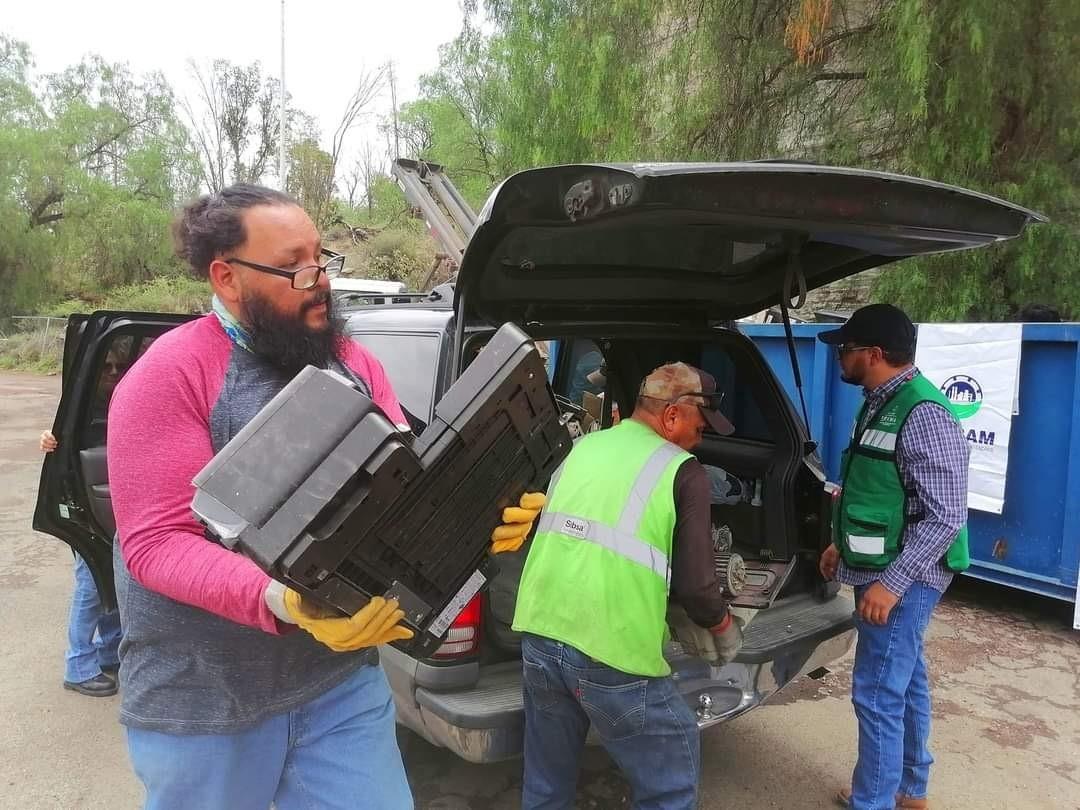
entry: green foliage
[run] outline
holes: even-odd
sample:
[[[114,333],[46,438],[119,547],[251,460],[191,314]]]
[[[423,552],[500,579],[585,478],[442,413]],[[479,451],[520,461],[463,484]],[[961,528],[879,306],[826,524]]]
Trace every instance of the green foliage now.
[[[475,207],[479,207],[492,188],[512,171],[513,163],[499,136],[498,123],[507,113],[507,89],[502,66],[491,43],[467,24],[462,33],[453,41],[440,47],[440,65],[436,71],[421,78],[420,98],[402,106],[399,125],[405,157],[425,159],[443,165],[464,197]]]
[[[402,128],[406,135],[404,143],[404,156],[416,159],[423,159],[443,165],[461,193],[475,208],[481,205],[494,185],[509,172],[509,167],[502,164],[500,157],[485,154],[478,146],[475,132],[461,112],[450,99],[440,96],[424,97],[404,105],[401,114]]]
[[[52,259],[52,236],[44,231],[27,229],[25,213],[15,201],[0,192],[0,288],[4,291],[0,298],[0,317],[17,312],[30,312],[46,293],[48,274]]]
[[[202,313],[209,311],[211,292],[207,281],[180,274],[171,276],[159,276],[147,282],[128,284],[110,289],[107,294],[90,297],[74,297],[61,300],[44,308],[42,313],[56,317],[66,317],[70,314],[98,310],[117,310],[145,312]]]
[[[0,106],[6,113],[0,121],[0,285],[10,293],[0,297],[0,316],[14,312],[31,312],[45,299],[58,296],[100,297],[107,288],[178,271],[169,243],[168,224],[172,209],[195,190],[195,160],[186,145],[186,133],[174,115],[171,89],[158,74],[136,79],[122,66],[111,65],[94,56],[33,86],[29,76],[29,53],[23,45],[0,36]]]
[[[401,230],[388,230],[380,233],[372,239],[368,253],[368,268],[364,275],[371,278],[405,282],[408,288],[416,290],[432,267],[435,254],[434,246],[429,238]]]
[[[77,221],[78,227],[64,226],[58,229],[55,254],[56,268],[53,283],[70,294],[86,297],[123,285],[148,281],[162,274],[178,274],[181,268],[173,253],[169,233],[171,212],[156,204],[132,195],[107,183],[93,182],[67,207],[65,215]]]
[[[320,229],[328,226],[332,220],[333,212],[331,201],[334,182],[334,170],[332,156],[320,148],[315,140],[309,138],[291,145],[288,154],[287,191],[297,200]]]
[[[948,254],[884,269],[875,295],[904,305],[917,319],[1000,319],[1035,301],[1080,319],[1080,117],[1079,3],[1074,0],[895,0],[891,2],[772,0],[484,0],[485,25],[477,25],[482,0],[466,0],[466,22],[459,36],[439,49],[439,67],[421,80],[419,98],[401,105],[398,130],[403,155],[441,162],[463,194],[476,208],[505,175],[537,165],[580,161],[719,160],[786,157],[910,173],[996,195],[1047,214],[1053,224],[1030,229],[1022,239],[986,250]],[[0,35],[0,314],[37,311],[47,301],[182,309],[205,306],[205,290],[184,280],[167,238],[171,211],[198,191],[272,174],[278,124],[276,84],[255,65],[241,68],[221,59],[199,72],[200,97],[177,100],[160,75],[134,77],[128,69],[91,56],[57,75],[35,78],[28,46]],[[290,108],[289,188],[322,229],[340,231],[334,246],[347,251],[350,273],[421,283],[430,271],[435,247],[370,146],[344,179],[336,162],[352,119],[345,119],[326,148],[314,118]]]
[[[790,27],[802,10],[802,0],[750,3],[728,0],[487,0],[484,6],[494,32],[481,46],[468,22],[458,51],[471,59],[443,60],[439,72],[459,75],[427,81],[427,101],[443,103],[450,93],[435,88],[470,86],[487,88],[494,103],[495,154],[510,171],[538,164],[596,160],[734,160],[781,156],[910,173],[987,192],[1046,213],[1054,224],[1032,228],[1024,238],[992,249],[944,255],[885,268],[876,295],[900,303],[919,319],[1000,319],[1037,300],[1080,318],[1078,190],[1080,186],[1080,64],[1074,49],[1080,37],[1080,5],[1073,0],[899,0],[889,3],[834,0],[822,30],[812,30],[805,59],[790,50]],[[430,146],[458,144],[443,134],[458,129],[427,109]],[[465,160],[440,156],[451,169]]]
[[[38,373],[51,373],[59,371],[62,363],[64,324],[53,321],[47,331],[43,326],[25,331],[14,332],[0,339],[0,369],[24,371]]]
[[[656,42],[666,4],[647,0],[613,0],[604,3],[581,0],[502,0],[488,4],[499,31],[491,43],[492,58],[498,66],[500,113],[496,129],[508,163],[516,168],[545,164],[596,160],[613,161],[651,158],[651,149],[663,148],[657,102],[671,86],[658,69]]]
[[[201,67],[193,61],[189,63],[190,72],[198,88],[197,99],[182,99],[181,106],[185,115],[191,145],[199,157],[194,167],[203,186],[215,192],[235,182],[260,183],[270,168],[278,149],[280,134],[280,86],[278,80],[263,75],[259,62],[246,66],[236,65],[224,59],[215,59],[209,66]],[[300,111],[287,110],[294,127],[311,119]]]
[[[424,230],[396,226],[391,228],[374,231],[367,239],[356,242],[351,241],[342,229],[331,229],[324,234],[324,241],[331,250],[342,253],[346,256],[345,275],[349,277],[399,281],[404,282],[409,290],[419,290],[434,266],[435,244]]]
[[[368,228],[386,229],[390,228],[406,231],[413,234],[424,234],[425,228],[422,220],[411,217],[408,205],[400,189],[391,177],[380,174],[372,181],[370,209],[367,203],[350,207],[341,200],[336,201],[336,212],[339,217],[350,225]]]
[[[935,257],[884,274],[876,294],[897,302],[923,319],[1007,319],[1027,303],[1053,304],[1066,317],[1080,318],[1080,279],[1074,269],[1080,264],[1080,108],[1075,101],[1080,91],[1080,66],[1074,49],[1080,29],[1080,5],[1055,0],[1002,3],[991,0],[956,0],[935,4],[932,13],[917,0],[907,0],[896,7],[883,30],[901,35],[904,48],[889,49],[881,38],[877,43],[884,61],[863,102],[867,111],[888,117],[887,99],[900,97],[905,105],[890,115],[896,127],[894,166],[900,170],[970,187],[1040,211],[1050,216],[1051,224],[1032,229],[1023,238],[989,250]]]

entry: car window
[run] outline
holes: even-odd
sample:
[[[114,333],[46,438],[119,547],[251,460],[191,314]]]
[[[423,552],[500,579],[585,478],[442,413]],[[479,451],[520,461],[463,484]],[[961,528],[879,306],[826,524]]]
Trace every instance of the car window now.
[[[762,233],[747,239],[732,233],[728,227],[699,224],[677,225],[666,221],[653,224],[639,223],[634,229],[572,229],[544,226],[519,227],[511,231],[499,246],[508,266],[530,266],[546,270],[587,267],[591,273],[606,270],[623,275],[629,269],[641,268],[650,273],[695,273],[732,277],[744,275],[783,255],[786,248],[780,232]]]
[[[597,429],[603,417],[603,402],[606,386],[606,369],[604,356],[595,342],[585,337],[558,341],[558,349],[555,355],[552,388],[555,394],[565,399],[588,415],[583,424],[585,430]],[[612,414],[613,423],[618,423],[618,409],[616,405]]]
[[[564,345],[569,351],[569,356],[565,364],[566,370],[558,382],[558,392],[577,405],[583,405],[586,393],[598,395],[604,391],[604,382],[601,375],[604,358],[598,346],[590,339],[576,339]]]
[[[108,337],[98,348],[94,359],[95,367],[94,373],[93,394],[87,409],[81,416],[79,434],[81,447],[98,447],[106,443],[108,408],[115,389],[120,380],[154,340],[156,336],[127,333],[117,333]]]
[[[763,441],[772,441],[773,437],[751,386],[740,373],[739,368],[726,351],[717,346],[705,346],[701,351],[700,368],[710,374],[716,379],[718,392],[724,393],[720,409],[735,426],[734,438],[739,438]]]
[[[383,366],[399,400],[411,413],[425,421],[429,421],[432,415],[433,401],[440,341],[439,335],[434,333],[397,333],[359,332],[350,336],[370,350]]]

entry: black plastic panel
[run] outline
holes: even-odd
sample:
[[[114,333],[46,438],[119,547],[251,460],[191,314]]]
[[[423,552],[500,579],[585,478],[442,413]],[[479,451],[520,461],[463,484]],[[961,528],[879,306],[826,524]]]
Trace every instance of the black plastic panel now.
[[[334,373],[308,368],[287,385],[195,478],[197,494],[192,507],[225,544],[248,556],[272,576],[342,614],[353,614],[375,594],[397,597],[417,637],[395,645],[413,655],[432,652],[465,602],[492,577],[495,569],[488,553],[491,532],[501,521],[502,508],[516,503],[524,492],[543,487],[572,446],[548,385],[542,360],[523,331],[509,324],[503,326],[436,406],[434,420],[411,445],[367,398]]]

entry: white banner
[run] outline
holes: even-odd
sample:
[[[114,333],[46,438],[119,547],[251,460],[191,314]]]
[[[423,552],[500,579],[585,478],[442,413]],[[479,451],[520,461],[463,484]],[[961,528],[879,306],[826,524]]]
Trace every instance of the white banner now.
[[[1000,514],[1003,509],[1012,415],[1018,412],[1019,372],[1022,323],[996,324],[919,324],[916,363],[923,375],[936,384],[953,405],[971,449],[970,457],[968,502],[969,508]]]

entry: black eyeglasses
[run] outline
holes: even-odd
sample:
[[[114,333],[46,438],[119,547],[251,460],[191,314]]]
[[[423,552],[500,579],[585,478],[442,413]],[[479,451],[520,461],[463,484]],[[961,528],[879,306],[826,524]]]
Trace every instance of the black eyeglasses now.
[[[837,345],[835,348],[838,355],[843,356],[843,355],[851,352],[870,349],[875,347],[869,346],[851,346]]]
[[[328,279],[334,278],[342,272],[345,260],[345,256],[338,254],[330,254],[331,258],[323,265],[312,265],[303,267],[296,270],[288,270],[252,262],[238,258],[225,259],[225,263],[235,263],[257,271],[290,279],[292,288],[298,290],[306,290],[314,288],[318,283],[320,274],[325,273]]]

